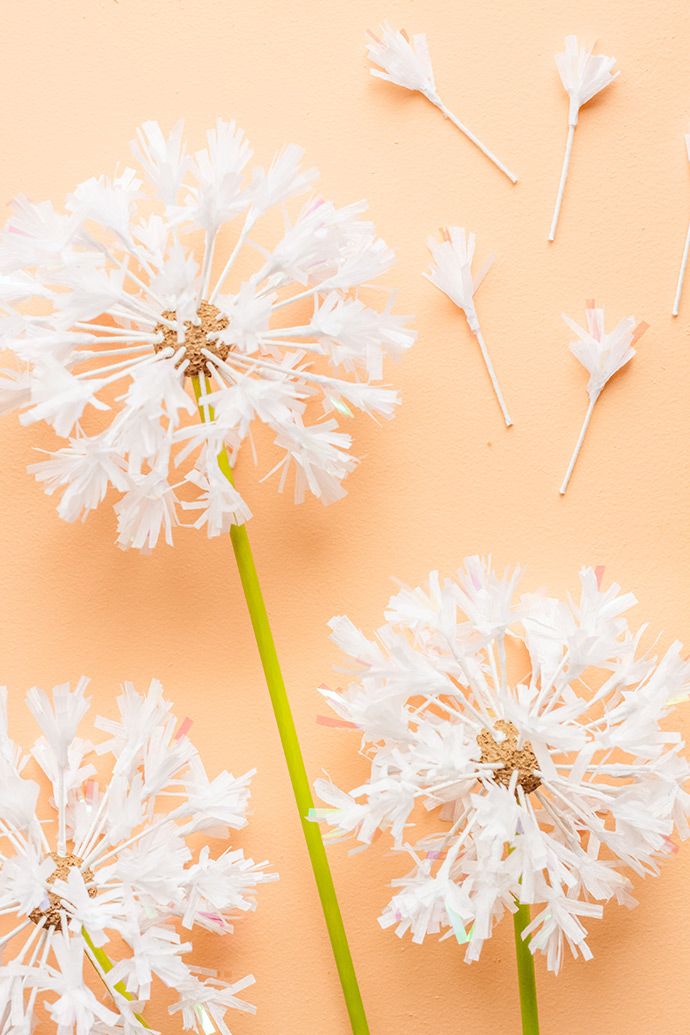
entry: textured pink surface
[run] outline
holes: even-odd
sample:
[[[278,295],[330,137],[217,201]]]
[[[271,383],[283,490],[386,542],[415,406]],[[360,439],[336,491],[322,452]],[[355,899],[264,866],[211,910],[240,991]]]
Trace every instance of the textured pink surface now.
[[[381,233],[399,252],[400,310],[416,312],[421,341],[391,376],[405,396],[400,416],[381,430],[359,422],[354,435],[363,463],[349,482],[349,498],[327,511],[312,503],[298,510],[268,483],[247,492],[257,515],[250,528],[311,774],[327,768],[346,783],[357,780],[356,739],[317,723],[319,683],[336,681],[324,622],[342,611],[366,627],[378,622],[394,575],[414,583],[433,567],[449,571],[469,552],[493,552],[499,564],[522,561],[530,586],[572,587],[579,564],[597,564],[640,598],[639,620],[690,643],[690,411],[688,407],[690,283],[677,321],[669,315],[690,204],[690,180],[682,134],[690,129],[690,9],[678,0],[655,7],[641,0],[462,4],[358,0],[230,3],[207,0],[28,0],[3,11],[3,153],[0,195],[61,198],[76,182],[125,160],[132,130],[146,117],[170,124],[182,113],[196,139],[219,114],[242,123],[261,157],[294,140],[322,170],[322,190],[341,204],[366,195]],[[231,1018],[237,1035],[346,1034],[348,1028],[229,547],[191,532],[149,559],[115,550],[113,516],[105,509],[85,526],[63,525],[24,469],[32,448],[51,442],[44,430],[22,430],[12,416],[0,422],[0,526],[2,674],[16,697],[34,682],[48,684],[90,672],[98,708],[108,710],[118,680],[162,678],[181,718],[188,713],[210,769],[258,767],[252,823],[242,842],[254,857],[268,857],[283,879],[262,891],[259,910],[205,962],[256,975],[258,1016]],[[477,966],[467,968],[451,941],[415,947],[379,930],[375,919],[402,864],[376,848],[351,860],[341,846],[331,856],[375,1035],[517,1032],[516,985],[510,925],[503,926]],[[690,847],[683,847],[662,876],[639,887],[641,906],[632,913],[612,907],[604,924],[592,925],[593,962],[567,965],[558,980],[538,971],[544,1035],[687,1033],[690,960]],[[559,312],[580,318],[586,297],[605,302],[611,322],[633,312],[651,325],[632,364],[606,388],[566,498],[557,491],[586,406],[585,373],[565,351],[569,338]],[[384,18],[428,34],[440,91],[448,104],[521,176],[512,186],[423,100],[369,78],[363,56],[363,33]],[[477,231],[480,259],[494,251],[498,259],[477,296],[482,325],[516,425],[505,431],[481,361],[460,314],[420,276],[427,265],[425,237],[449,221]],[[617,56],[622,77],[582,113],[556,243],[546,241],[565,139],[567,104],[552,57],[570,31]],[[247,457],[238,470],[243,488],[256,480]]]

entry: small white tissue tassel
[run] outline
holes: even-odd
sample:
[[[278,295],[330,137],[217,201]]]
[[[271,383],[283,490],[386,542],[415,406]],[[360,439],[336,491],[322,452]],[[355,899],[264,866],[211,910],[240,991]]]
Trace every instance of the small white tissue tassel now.
[[[475,235],[462,228],[452,226],[442,229],[442,242],[430,237],[428,244],[433,260],[431,272],[423,275],[453,301],[464,313],[469,327],[477,341],[506,425],[510,427],[512,423],[494,367],[482,334],[473,299],[475,294],[493,262],[493,257],[489,258],[477,275],[473,275],[471,269],[475,248]]]
[[[677,316],[679,312],[680,302],[690,249],[690,222],[689,220],[684,246],[678,277],[672,312],[673,317]],[[690,133],[685,135],[685,141],[689,161],[690,159]]]
[[[451,112],[438,95],[426,37],[423,33],[411,37],[403,30],[396,30],[388,22],[381,26],[379,37],[370,31],[367,46],[369,60],[380,67],[371,69],[372,75],[414,92],[420,92],[478,148],[513,184],[517,183],[517,176],[466,126]]]
[[[565,38],[565,51],[554,56],[562,83],[569,97],[568,133],[555,206],[549,234],[549,241],[554,241],[571,157],[575,129],[578,123],[579,111],[583,105],[617,78],[619,70],[612,74],[616,59],[602,55],[593,55],[590,51],[578,44],[577,38],[571,35]]]
[[[586,435],[595,405],[605,386],[612,376],[632,359],[636,353],[633,346],[649,326],[645,322],[639,322],[632,316],[625,318],[609,333],[605,332],[603,307],[597,307],[594,301],[588,301],[586,307],[586,319],[587,327],[583,328],[563,313],[563,319],[578,337],[569,346],[571,352],[589,372],[590,376],[587,388],[589,402],[577,441],[560,488],[560,495],[565,494]]]

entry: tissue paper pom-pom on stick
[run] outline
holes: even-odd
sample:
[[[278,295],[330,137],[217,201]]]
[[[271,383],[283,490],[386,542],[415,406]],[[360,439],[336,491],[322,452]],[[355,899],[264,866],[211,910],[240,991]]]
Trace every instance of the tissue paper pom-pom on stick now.
[[[616,62],[615,58],[602,55],[593,55],[591,51],[580,45],[575,36],[571,35],[565,38],[565,51],[555,55],[556,64],[563,85],[569,97],[568,132],[558,191],[549,236],[550,241],[554,241],[569,168],[575,129],[577,125],[580,108],[617,78],[621,72],[613,70]]]
[[[685,239],[683,252],[678,277],[672,312],[673,317],[677,316],[679,312],[680,302],[688,260],[690,252],[690,221],[689,221]],[[690,133],[685,135],[685,141],[688,157],[690,160]]]
[[[472,265],[475,249],[475,235],[462,228],[452,226],[441,230],[443,240],[439,242],[434,238],[429,238],[428,247],[432,254],[433,262],[431,271],[423,275],[445,294],[464,312],[468,324],[477,341],[506,425],[511,426],[512,422],[483,336],[474,304],[474,296],[494,260],[490,257],[477,275],[472,274]]]
[[[370,61],[378,67],[371,69],[371,74],[393,84],[423,95],[473,143],[513,184],[517,183],[517,176],[465,125],[449,110],[437,92],[426,36],[418,33],[411,37],[403,30],[397,30],[386,22],[380,27],[379,36],[370,31],[367,49]]]
[[[364,851],[382,831],[389,834],[396,853],[408,859],[411,871],[393,881],[396,892],[380,918],[380,925],[421,944],[427,936],[453,937],[464,947],[466,962],[478,961],[483,947],[505,915],[513,915],[518,956],[524,1033],[536,1035],[538,1026],[532,954],[544,953],[549,970],[559,971],[566,951],[589,960],[586,922],[601,917],[608,901],[635,905],[631,875],[657,874],[660,862],[672,856],[672,835],[688,836],[690,767],[672,720],[673,705],[689,697],[690,665],[677,641],[658,658],[640,646],[640,633],[629,625],[626,614],[637,601],[617,585],[602,586],[602,568],[581,570],[579,594],[556,599],[543,593],[518,593],[519,569],[496,572],[489,561],[470,556],[455,576],[443,579],[434,571],[420,588],[402,586],[385,608],[385,623],[369,638],[344,616],[330,621],[332,639],[350,658],[351,677],[345,689],[320,691],[339,719],[357,727],[368,772],[349,793],[323,778],[316,789],[324,804],[312,817],[332,829],[332,840],[354,838]]]
[[[252,772],[236,777],[225,771],[210,779],[188,735],[190,719],[177,722],[157,680],[141,696],[129,682],[123,685],[116,719],[97,717],[93,726],[106,736],[95,743],[78,735],[79,726],[90,706],[84,677],[73,690],[68,683],[54,687],[50,694],[33,687],[26,702],[42,734],[27,754],[9,738],[7,726],[7,690],[0,687],[0,908],[11,929],[2,937],[0,1027],[3,1032],[31,1032],[37,1022],[37,996],[41,992],[48,1020],[40,1024],[41,1031],[104,1035],[152,1030],[142,1014],[152,999],[152,982],[170,991],[169,1013],[184,1012],[186,1031],[230,1033],[224,1018],[229,1008],[255,1012],[238,994],[255,980],[250,975],[231,983],[190,962],[193,932],[201,929],[215,936],[230,933],[239,914],[255,909],[255,886],[278,878],[226,843],[232,831],[246,826]],[[201,836],[219,841],[219,853],[198,840]],[[107,1007],[95,993],[105,985],[111,1001]],[[112,760],[108,777],[98,757],[107,755]],[[35,766],[41,782],[27,776],[29,765]]]
[[[645,322],[638,322],[634,316],[630,316],[619,322],[613,330],[607,333],[604,326],[604,308],[596,306],[595,301],[588,301],[586,308],[586,328],[582,327],[563,313],[563,319],[578,337],[569,346],[571,352],[590,373],[587,388],[589,402],[583,423],[560,490],[561,496],[565,493],[584,440],[596,402],[609,379],[635,356],[634,344],[649,327]]]

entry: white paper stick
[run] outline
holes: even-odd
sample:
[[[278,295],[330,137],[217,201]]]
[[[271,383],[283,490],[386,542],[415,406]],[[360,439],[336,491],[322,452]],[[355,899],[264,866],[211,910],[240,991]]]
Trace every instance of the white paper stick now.
[[[554,241],[568,173],[574,137],[575,125],[569,125],[565,152],[563,160],[557,196],[551,225],[549,233],[549,241]]]
[[[475,277],[472,272],[476,240],[474,234],[460,227],[450,226],[441,229],[442,240],[440,244],[435,238],[429,238],[428,244],[433,260],[431,271],[424,274],[425,278],[446,295],[464,314],[468,325],[478,344],[506,425],[510,427],[512,423],[488,349],[484,340],[474,302],[476,292],[493,261],[493,256],[487,261]]]
[[[405,30],[397,30],[387,22],[382,25],[378,35],[368,32],[367,55],[375,67],[370,70],[372,75],[408,90],[420,92],[473,143],[513,184],[517,183],[517,176],[466,126],[448,109],[438,94],[426,36],[422,34],[415,34],[411,37]]]
[[[429,97],[431,101],[442,113],[447,118],[488,158],[492,161],[507,178],[515,185],[518,181],[517,176],[465,125],[449,110],[440,98],[436,99]]]
[[[507,427],[512,426],[512,421],[508,412],[507,408],[494,367],[487,348],[480,327],[474,333],[481,350],[482,356],[491,380],[494,392],[502,412]]]
[[[64,768],[59,770],[57,791],[58,793],[58,830],[57,851],[60,856],[66,855],[66,803],[67,805],[64,777]]]
[[[676,317],[679,312],[680,302],[690,249],[690,223],[689,221],[683,252],[676,288],[672,312],[672,316]]]
[[[583,444],[593,411],[594,407],[599,396],[596,395],[591,397],[583,423],[563,481],[560,490],[561,496],[565,494],[578,457]]]

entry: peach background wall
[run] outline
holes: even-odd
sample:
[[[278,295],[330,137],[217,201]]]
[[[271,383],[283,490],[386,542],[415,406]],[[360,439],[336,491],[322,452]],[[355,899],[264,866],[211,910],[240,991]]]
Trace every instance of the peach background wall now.
[[[0,197],[61,198],[75,183],[126,158],[134,126],[147,117],[169,125],[182,114],[196,140],[218,114],[239,120],[263,159],[282,143],[298,141],[321,169],[323,191],[341,203],[366,196],[381,233],[397,251],[400,309],[416,313],[420,342],[391,375],[405,399],[398,418],[382,429],[359,422],[354,433],[363,464],[349,481],[349,498],[328,510],[315,503],[297,509],[270,484],[258,487],[247,457],[238,472],[256,513],[250,529],[311,775],[324,768],[351,785],[364,773],[353,738],[316,724],[318,683],[336,679],[324,623],[344,611],[368,629],[380,620],[392,576],[415,582],[434,566],[448,572],[469,552],[493,553],[499,564],[524,562],[527,585],[567,589],[582,563],[598,564],[640,598],[637,617],[665,635],[690,641],[690,410],[688,406],[690,282],[678,320],[669,315],[690,202],[690,181],[682,134],[690,129],[690,8],[680,0],[541,0],[501,2],[258,0],[26,0],[3,5],[0,81],[3,134]],[[22,430],[12,416],[0,422],[0,673],[11,688],[15,732],[29,741],[20,700],[26,688],[91,674],[97,707],[108,710],[120,679],[162,678],[181,715],[189,713],[210,770],[257,768],[251,825],[239,840],[256,859],[268,857],[283,879],[263,890],[258,911],[206,958],[240,975],[253,970],[258,1017],[232,1017],[237,1035],[343,1035],[349,1031],[228,543],[188,532],[150,558],[114,549],[114,516],[106,508],[84,526],[67,526],[24,471],[32,447],[48,443],[43,430]],[[500,929],[478,964],[467,968],[452,941],[414,946],[378,929],[375,918],[401,865],[379,848],[353,859],[338,845],[331,858],[375,1035],[517,1032],[516,985],[510,924]],[[592,963],[568,963],[558,980],[538,970],[544,1034],[685,1035],[690,1025],[690,845],[655,879],[640,886],[641,906],[632,913],[611,906],[604,922],[591,924]],[[557,490],[585,408],[585,373],[568,354],[562,309],[579,319],[588,296],[605,301],[612,322],[632,312],[652,324],[632,365],[605,391],[566,499]],[[521,175],[515,189],[423,100],[370,79],[363,56],[363,33],[385,17],[428,36],[443,98]],[[475,346],[460,315],[420,276],[427,263],[425,237],[446,221],[468,226],[478,233],[480,257],[495,251],[498,260],[477,296],[483,325],[516,424],[506,432]],[[582,117],[557,242],[546,241],[566,130],[566,102],[552,59],[567,32],[575,32],[617,56],[623,75]],[[682,716],[690,735],[690,706]]]

